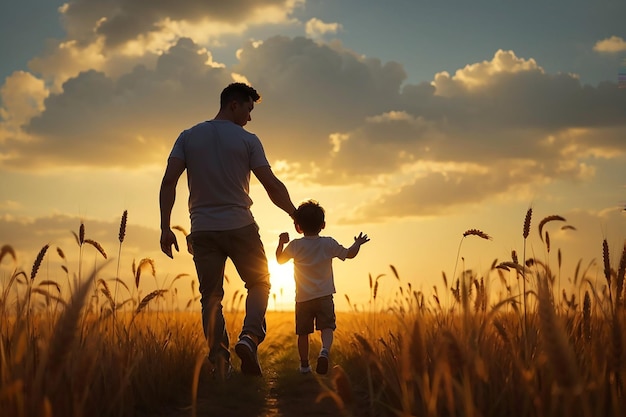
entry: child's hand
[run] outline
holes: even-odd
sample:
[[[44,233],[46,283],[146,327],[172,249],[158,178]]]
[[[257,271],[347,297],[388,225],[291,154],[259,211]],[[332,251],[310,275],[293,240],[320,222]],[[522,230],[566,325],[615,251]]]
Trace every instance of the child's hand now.
[[[363,234],[361,231],[357,237],[354,237],[355,243],[361,245],[369,241],[370,240],[367,235],[368,234]]]
[[[289,242],[289,234],[286,232],[284,232],[279,235],[279,244],[285,244]]]

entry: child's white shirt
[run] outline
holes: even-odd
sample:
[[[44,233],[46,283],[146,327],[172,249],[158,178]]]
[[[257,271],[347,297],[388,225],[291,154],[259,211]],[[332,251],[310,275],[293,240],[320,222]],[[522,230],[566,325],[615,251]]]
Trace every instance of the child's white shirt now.
[[[290,259],[294,259],[294,275],[296,286],[296,302],[302,302],[336,293],[332,265],[332,259],[336,257],[343,261],[348,254],[348,250],[331,237],[313,236],[305,236],[288,243],[279,259],[284,262]]]

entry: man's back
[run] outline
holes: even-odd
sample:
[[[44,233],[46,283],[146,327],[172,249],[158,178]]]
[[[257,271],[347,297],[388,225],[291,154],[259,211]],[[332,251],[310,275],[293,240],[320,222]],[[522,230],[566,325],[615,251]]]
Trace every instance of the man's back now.
[[[250,171],[261,166],[269,165],[259,139],[236,124],[226,120],[211,120],[199,124],[181,133],[170,156],[179,158],[185,161],[189,186],[189,205],[192,227],[192,231],[209,230],[231,230],[251,224],[254,220],[249,209],[253,202],[248,195],[249,189]]]

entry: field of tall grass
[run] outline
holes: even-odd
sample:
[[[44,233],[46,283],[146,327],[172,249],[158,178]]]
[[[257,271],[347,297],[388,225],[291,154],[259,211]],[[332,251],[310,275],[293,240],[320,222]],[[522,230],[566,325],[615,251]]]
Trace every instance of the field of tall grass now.
[[[429,294],[417,290],[391,265],[387,274],[396,284],[395,298],[383,303],[377,298],[380,276],[363,277],[363,285],[369,285],[370,299],[366,306],[354,305],[347,294],[336,296],[337,304],[343,296],[354,311],[337,313],[338,328],[331,354],[332,369],[328,376],[299,375],[292,313],[268,312],[268,337],[258,350],[265,375],[261,378],[244,377],[237,371],[226,382],[212,378],[206,361],[207,347],[202,333],[200,313],[187,311],[198,299],[193,296],[180,307],[173,285],[182,275],[145,296],[139,291],[142,274],[154,273],[154,261],[145,258],[133,264],[132,277],[120,276],[120,266],[108,261],[107,251],[97,242],[86,238],[83,223],[75,235],[80,255],[76,272],[63,263],[66,284],[39,277],[41,262],[54,251],[63,260],[63,249],[44,246],[28,271],[21,267],[13,248],[7,243],[0,250],[0,266],[9,273],[0,276],[0,416],[305,416],[326,415],[349,416],[582,416],[626,416],[624,341],[626,248],[613,257],[605,239],[601,244],[603,281],[590,278],[596,261],[576,264],[574,275],[562,280],[562,256],[559,248],[555,266],[546,259],[527,258],[526,243],[533,222],[548,253],[552,250],[548,226],[566,221],[555,214],[535,222],[530,208],[520,226],[524,246],[511,253],[511,260],[494,261],[489,271],[479,274],[462,266]],[[225,310],[230,335],[236,335],[243,316],[242,294],[235,294]],[[88,273],[83,265],[82,252],[89,245],[101,255],[103,261]],[[486,232],[470,228],[460,235],[457,265],[462,258],[462,245],[468,239],[491,239]],[[118,257],[122,251],[127,219],[125,211],[120,222]],[[116,270],[114,278],[104,278],[103,269]],[[314,336],[312,353],[320,347]],[[233,354],[233,363],[238,370],[238,358]]]

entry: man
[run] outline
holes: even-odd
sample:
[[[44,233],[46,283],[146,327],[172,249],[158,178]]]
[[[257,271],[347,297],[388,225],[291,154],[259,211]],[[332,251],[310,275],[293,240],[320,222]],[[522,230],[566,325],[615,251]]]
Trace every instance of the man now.
[[[246,314],[235,350],[241,361],[241,370],[243,374],[262,375],[256,348],[265,338],[265,317],[270,287],[267,261],[256,223],[250,210],[252,202],[249,196],[250,170],[258,178],[273,203],[291,216],[296,210],[285,186],[272,172],[259,138],[243,128],[251,119],[250,114],[260,97],[255,89],[243,83],[232,83],[221,92],[219,111],[213,120],[202,122],[182,132],[176,141],[170,154],[160,190],[161,236],[161,250],[172,259],[172,245],[179,251],[177,240],[171,228],[170,219],[176,195],[176,185],[183,171],[187,170],[191,227],[190,242],[200,286],[203,328],[209,345],[209,358],[217,374],[222,377],[230,367],[229,341],[222,310],[224,268],[227,257],[231,259],[247,289]]]

